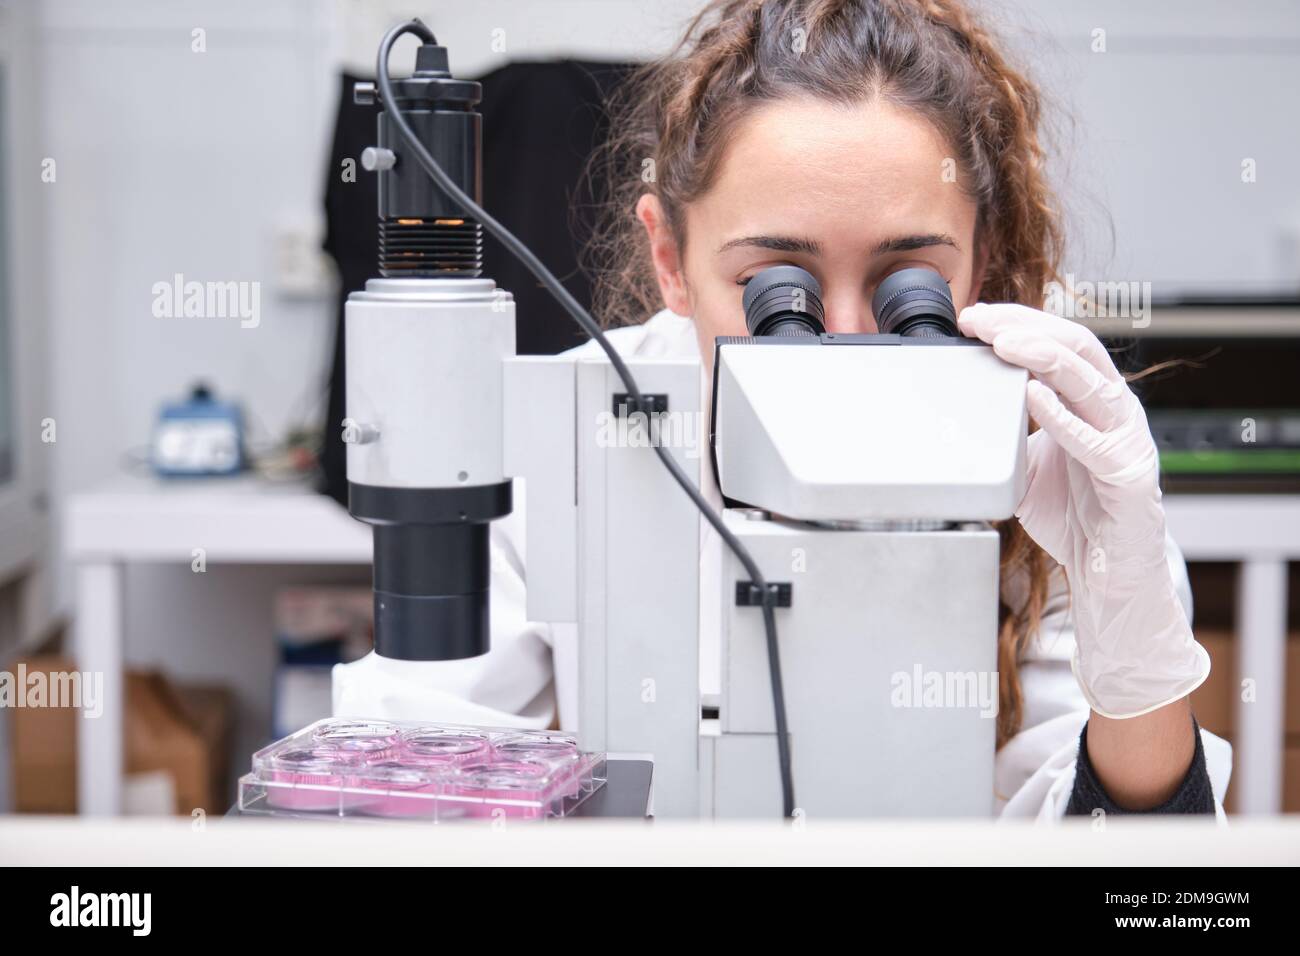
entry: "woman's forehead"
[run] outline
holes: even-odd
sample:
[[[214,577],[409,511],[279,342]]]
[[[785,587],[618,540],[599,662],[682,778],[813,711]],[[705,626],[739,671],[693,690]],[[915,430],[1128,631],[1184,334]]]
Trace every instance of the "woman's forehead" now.
[[[903,230],[959,234],[964,241],[975,221],[975,206],[960,187],[960,173],[939,132],[921,115],[879,98],[850,106],[800,98],[769,103],[743,118],[728,141],[712,186],[688,211],[688,227],[694,236],[707,233],[716,248],[743,235],[791,234],[815,240],[873,246]]]

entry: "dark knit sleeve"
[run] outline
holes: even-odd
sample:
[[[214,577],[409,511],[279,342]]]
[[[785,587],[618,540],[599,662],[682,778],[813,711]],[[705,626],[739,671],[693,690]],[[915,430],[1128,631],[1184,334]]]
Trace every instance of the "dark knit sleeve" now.
[[[1078,755],[1074,785],[1065,815],[1091,815],[1097,808],[1108,814],[1213,814],[1215,810],[1214,798],[1208,773],[1199,726],[1193,717],[1195,749],[1192,761],[1185,777],[1173,795],[1164,803],[1148,810],[1135,811],[1126,809],[1114,803],[1103,788],[1090,761],[1087,748],[1087,723],[1080,734]]]

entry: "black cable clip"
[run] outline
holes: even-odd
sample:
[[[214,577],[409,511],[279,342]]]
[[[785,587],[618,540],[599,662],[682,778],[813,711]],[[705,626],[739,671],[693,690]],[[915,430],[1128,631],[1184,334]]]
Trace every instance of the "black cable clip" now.
[[[763,593],[757,584],[751,581],[736,581],[736,605],[747,607],[763,605]],[[792,584],[788,582],[768,582],[768,593],[772,598],[772,607],[788,608],[792,606]]]
[[[627,418],[634,414],[640,413],[652,416],[662,415],[668,411],[668,395],[661,393],[642,394],[643,403],[639,409],[637,403],[630,393],[621,392],[613,394],[613,414],[620,419]]]

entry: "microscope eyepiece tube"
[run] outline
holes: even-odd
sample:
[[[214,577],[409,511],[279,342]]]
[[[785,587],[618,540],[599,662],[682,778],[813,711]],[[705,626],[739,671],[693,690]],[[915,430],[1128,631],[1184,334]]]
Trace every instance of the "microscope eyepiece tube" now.
[[[956,337],[960,335],[956,322],[956,313],[948,284],[938,273],[926,268],[909,268],[890,274],[878,287],[872,298],[872,307],[879,333],[896,334],[906,337]]]
[[[766,268],[757,273],[746,285],[742,300],[747,327],[753,336],[800,334],[816,335],[824,332],[824,313],[819,282],[808,272],[796,266],[784,265]]]

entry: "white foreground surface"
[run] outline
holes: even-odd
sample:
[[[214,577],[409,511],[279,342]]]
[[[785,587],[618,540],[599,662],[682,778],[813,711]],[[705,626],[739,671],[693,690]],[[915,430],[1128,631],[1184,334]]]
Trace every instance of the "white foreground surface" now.
[[[0,818],[0,861],[10,865],[343,865],[366,864],[435,865],[641,865],[796,864],[965,865],[1300,865],[1300,816],[1247,821],[1218,827],[1211,820],[1108,820],[1103,827],[1085,819],[1051,827],[1022,823],[805,821],[792,827],[776,823],[717,824],[651,823],[570,819],[546,824],[424,826],[398,823],[317,823],[227,819],[208,820],[200,827],[187,820],[120,820],[12,816]]]

